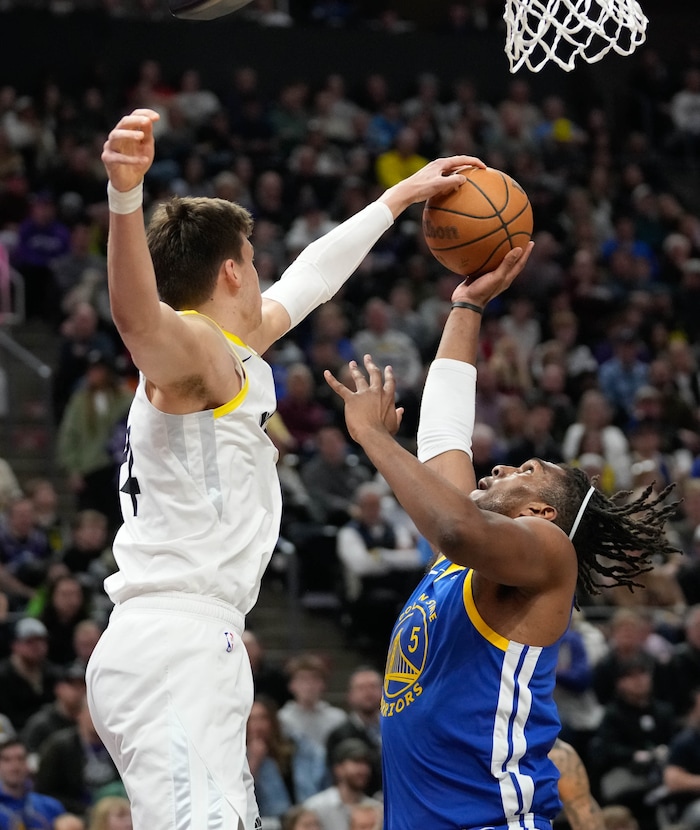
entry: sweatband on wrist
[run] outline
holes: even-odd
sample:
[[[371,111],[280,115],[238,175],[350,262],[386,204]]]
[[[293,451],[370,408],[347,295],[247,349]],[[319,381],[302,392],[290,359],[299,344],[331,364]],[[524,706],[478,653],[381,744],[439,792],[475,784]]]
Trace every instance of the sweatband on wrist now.
[[[124,192],[116,190],[110,181],[107,186],[108,203],[109,209],[112,213],[123,215],[132,213],[142,207],[143,201],[143,181],[131,189]]]
[[[471,445],[475,416],[475,404],[477,371],[475,366],[458,360],[442,358],[434,360],[428,372],[422,398],[417,436],[417,458],[423,462],[451,450],[460,450],[472,457]]]
[[[456,301],[451,304],[452,309],[458,308],[467,309],[475,312],[479,314],[483,314],[483,307],[477,305],[469,302],[463,301]]]
[[[287,311],[291,320],[291,328],[299,324],[309,313],[332,298],[353,273],[379,238],[393,223],[393,214],[384,202],[373,202],[355,215],[309,245],[285,271],[279,280],[263,293],[263,297],[280,303]]]

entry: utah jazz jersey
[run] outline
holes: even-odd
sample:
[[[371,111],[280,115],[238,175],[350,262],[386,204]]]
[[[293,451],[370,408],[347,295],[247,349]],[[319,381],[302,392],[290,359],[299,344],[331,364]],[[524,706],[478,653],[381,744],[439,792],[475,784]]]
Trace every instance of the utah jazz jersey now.
[[[119,571],[104,581],[107,592],[114,602],[152,592],[180,592],[210,597],[230,603],[245,615],[257,600],[261,579],[278,538],[281,510],[281,493],[276,468],[277,451],[266,432],[264,424],[277,407],[271,368],[259,355],[230,333],[224,333],[231,351],[231,370],[244,375],[242,390],[234,399],[215,409],[181,415],[167,414],[155,408],[146,395],[145,379],[141,377],[128,417],[126,453],[119,480],[121,504],[124,522],[116,536],[113,548]]]
[[[472,571],[441,558],[419,584],[399,617],[392,634],[386,666],[381,714],[386,830],[462,830],[466,828],[548,828],[561,807],[557,789],[558,773],[547,756],[561,728],[552,696],[559,643],[540,648],[509,641],[492,630],[479,615],[472,594]]]

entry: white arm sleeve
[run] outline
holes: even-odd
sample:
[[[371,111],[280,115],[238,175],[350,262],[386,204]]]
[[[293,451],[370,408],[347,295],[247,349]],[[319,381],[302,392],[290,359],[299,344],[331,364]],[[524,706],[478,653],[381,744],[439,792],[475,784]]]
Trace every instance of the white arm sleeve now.
[[[434,360],[428,372],[422,398],[417,436],[417,457],[423,463],[445,452],[452,450],[462,450],[472,458],[471,444],[475,417],[476,367],[462,361],[444,358]]]
[[[382,202],[373,202],[361,211],[309,245],[285,271],[279,280],[263,293],[263,297],[280,303],[289,313],[292,327],[296,326],[314,309],[331,299],[353,273],[378,239],[393,223],[393,214],[387,205]]]

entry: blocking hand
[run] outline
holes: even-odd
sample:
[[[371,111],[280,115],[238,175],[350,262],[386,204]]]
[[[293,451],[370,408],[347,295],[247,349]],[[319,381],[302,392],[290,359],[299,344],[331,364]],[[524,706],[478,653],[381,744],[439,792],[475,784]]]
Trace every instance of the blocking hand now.
[[[153,132],[153,123],[161,117],[155,111],[148,109],[136,109],[129,115],[122,117],[116,126],[110,133],[105,143],[101,157],[113,187],[120,191],[128,191],[140,183],[153,162],[155,150]]]
[[[383,379],[381,370],[374,363],[370,355],[364,355],[364,364],[369,376],[369,381],[364,375],[354,360],[348,365],[355,385],[355,391],[344,385],[328,369],[324,373],[324,378],[333,391],[343,399],[345,406],[345,418],[351,438],[361,444],[363,435],[369,430],[386,430],[392,435],[398,432],[404,409],[395,405],[395,381],[392,368],[387,365]]]

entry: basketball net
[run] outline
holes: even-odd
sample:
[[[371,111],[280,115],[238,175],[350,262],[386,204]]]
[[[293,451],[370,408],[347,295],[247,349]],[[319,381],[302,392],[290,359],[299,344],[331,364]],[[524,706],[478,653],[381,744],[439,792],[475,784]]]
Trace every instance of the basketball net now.
[[[551,60],[567,72],[573,70],[577,57],[593,64],[602,59],[611,49],[623,56],[629,55],[645,40],[648,21],[636,0],[506,0],[504,17],[507,31],[505,48],[512,74],[525,65],[533,72],[537,72]]]

